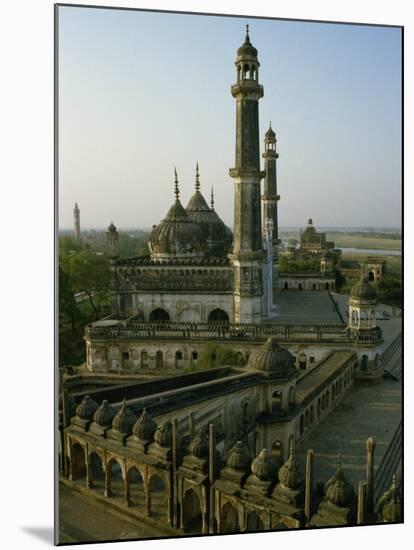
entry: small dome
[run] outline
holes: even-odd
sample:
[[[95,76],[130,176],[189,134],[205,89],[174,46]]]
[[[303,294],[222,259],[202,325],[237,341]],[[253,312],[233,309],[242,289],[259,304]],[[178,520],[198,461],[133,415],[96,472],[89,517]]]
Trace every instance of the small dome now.
[[[229,452],[226,463],[226,467],[239,471],[245,471],[249,469],[251,463],[251,459],[250,452],[247,446],[242,441],[238,441]]]
[[[280,378],[285,378],[293,376],[297,374],[292,354],[287,349],[280,347],[275,337],[270,337],[262,347],[260,351],[255,353],[250,356],[248,363],[250,367],[267,373]]]
[[[191,442],[189,448],[190,454],[198,458],[205,458],[208,456],[209,448],[209,440],[205,430],[201,429],[196,435]]]
[[[265,134],[265,141],[275,141],[276,139],[276,135],[271,126],[271,124],[270,123],[269,128]]]
[[[264,449],[256,456],[251,465],[251,471],[253,475],[262,481],[271,481],[276,478],[277,466],[270,453],[267,449]]]
[[[245,40],[241,47],[237,50],[237,54],[238,58],[257,58],[257,49],[251,44],[249,34],[249,30],[247,25],[246,31]]]
[[[279,480],[281,485],[289,489],[296,489],[303,484],[304,479],[299,469],[295,457],[295,453],[292,445],[290,452],[288,460],[280,467],[279,472]]]
[[[154,436],[154,440],[159,446],[164,447],[172,447],[172,425],[170,421],[167,421],[156,429]]]
[[[114,418],[112,424],[112,428],[118,432],[124,434],[128,434],[130,433],[135,422],[136,418],[132,411],[128,408],[126,404],[126,400],[124,399],[123,403],[120,409]]]
[[[352,287],[351,292],[351,297],[358,300],[371,301],[376,301],[376,290],[370,284],[365,274],[361,274],[360,280]]]
[[[98,403],[97,403],[88,395],[86,395],[81,402],[76,408],[76,415],[83,420],[91,420],[95,412],[98,407]]]
[[[380,500],[378,507],[380,511],[382,519],[387,523],[396,522],[400,522],[402,518],[401,509],[401,499],[399,487],[396,480],[396,476],[394,475],[390,489],[386,492]]]
[[[114,225],[112,221],[111,221],[110,225],[108,227],[108,232],[113,233],[115,233],[117,230],[116,226]]]
[[[153,419],[147,412],[145,408],[144,408],[141,415],[135,423],[132,429],[133,434],[139,439],[143,441],[148,441],[153,439],[157,426],[156,422]]]
[[[338,464],[336,472],[325,485],[325,495],[328,501],[339,507],[347,507],[351,505],[355,498],[355,492],[353,487],[346,479],[342,469],[340,455],[338,457]]]
[[[94,421],[101,426],[110,426],[116,414],[115,409],[109,404],[107,400],[103,400],[101,405],[98,407],[93,416]]]

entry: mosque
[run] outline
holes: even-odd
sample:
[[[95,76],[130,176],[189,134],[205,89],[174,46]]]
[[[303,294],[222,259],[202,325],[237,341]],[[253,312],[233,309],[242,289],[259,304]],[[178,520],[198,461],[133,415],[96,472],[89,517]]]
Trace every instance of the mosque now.
[[[313,228],[311,220],[301,239],[302,254],[318,254],[327,265],[320,276],[318,292],[311,288],[296,292],[279,283],[278,196],[276,134],[270,125],[264,136],[263,166],[260,159],[259,100],[263,97],[257,49],[251,44],[248,27],[243,45],[236,51],[236,82],[230,89],[236,103],[236,162],[229,172],[234,184],[234,232],[225,225],[216,210],[213,196],[209,205],[201,192],[200,171],[196,165],[194,192],[185,208],[181,202],[178,174],[174,173],[174,200],[164,219],[153,227],[149,241],[150,255],[123,259],[118,254],[118,231],[112,222],[107,232],[111,271],[112,314],[85,327],[86,375],[65,376],[62,385],[59,442],[61,479],[67,486],[81,482],[90,492],[121,503],[136,517],[136,522],[156,520],[160,534],[216,533],[402,521],[400,485],[392,477],[402,451],[394,451],[380,481],[374,482],[374,441],[369,437],[366,445],[367,465],[358,488],[347,480],[341,459],[322,485],[313,479],[313,452],[308,449],[302,471],[294,452],[357,386],[381,387],[392,354],[397,350],[400,334],[389,332],[364,268],[347,301],[336,294],[329,262],[335,258],[335,247]],[[197,370],[199,358],[208,345],[237,353],[238,364]],[[361,433],[362,442],[372,434]]]

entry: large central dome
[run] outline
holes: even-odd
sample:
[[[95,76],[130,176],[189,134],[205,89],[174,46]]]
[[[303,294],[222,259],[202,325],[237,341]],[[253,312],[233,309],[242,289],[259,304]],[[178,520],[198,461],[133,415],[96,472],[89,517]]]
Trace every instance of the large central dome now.
[[[192,220],[191,220],[179,199],[178,181],[176,175],[175,184],[175,190],[176,200],[169,210],[166,216],[159,225],[154,227],[150,237],[149,243],[152,259],[163,261],[167,261],[170,259],[181,259],[203,257],[205,253],[206,242],[206,238],[200,226]]]

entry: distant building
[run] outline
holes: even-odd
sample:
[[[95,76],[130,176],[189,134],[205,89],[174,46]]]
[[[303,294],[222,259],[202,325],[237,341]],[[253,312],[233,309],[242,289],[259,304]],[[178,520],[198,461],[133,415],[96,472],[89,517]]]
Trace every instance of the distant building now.
[[[75,203],[75,206],[73,211],[74,215],[74,238],[79,241],[81,239],[80,222],[80,211],[77,203]]]

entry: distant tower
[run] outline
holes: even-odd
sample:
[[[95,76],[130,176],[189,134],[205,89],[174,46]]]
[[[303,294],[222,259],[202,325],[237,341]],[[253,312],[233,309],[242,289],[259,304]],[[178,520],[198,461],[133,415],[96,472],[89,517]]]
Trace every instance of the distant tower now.
[[[112,221],[109,226],[106,234],[107,240],[107,252],[110,259],[114,260],[119,257],[119,250],[118,246],[119,242],[119,235],[117,229]]]
[[[276,160],[278,159],[279,155],[276,150],[276,135],[272,128],[270,123],[268,131],[266,132],[264,141],[265,145],[265,151],[262,155],[264,159],[265,165],[264,193],[262,197],[263,207],[263,218],[272,220],[273,224],[273,247],[274,257],[276,260],[277,252],[277,246],[279,242],[278,237],[278,220],[277,203],[280,197],[277,193],[277,179]]]
[[[73,212],[74,214],[74,238],[79,241],[81,239],[80,224],[80,211],[76,202],[75,205]]]
[[[262,317],[262,267],[264,256],[262,245],[260,182],[264,175],[260,168],[259,115],[259,99],[263,97],[263,88],[258,81],[258,70],[260,65],[257,56],[257,50],[251,44],[247,25],[245,41],[238,50],[236,59],[237,81],[231,88],[232,95],[236,100],[236,139],[235,166],[229,172],[235,183],[235,216],[233,250],[229,256],[234,270],[234,322],[244,322],[251,323],[260,322]]]

